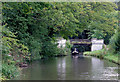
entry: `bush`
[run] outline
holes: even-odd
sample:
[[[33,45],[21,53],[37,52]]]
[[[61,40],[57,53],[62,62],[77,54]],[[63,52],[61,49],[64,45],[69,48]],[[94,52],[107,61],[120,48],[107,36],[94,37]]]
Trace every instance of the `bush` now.
[[[58,54],[58,49],[56,44],[55,44],[51,41],[45,41],[42,46],[41,56],[42,55],[44,57],[52,57]]]
[[[7,63],[3,63],[2,66],[2,75],[3,79],[4,77],[8,79],[11,79],[17,76],[18,74],[19,76],[19,71],[17,67],[14,65],[8,65]]]
[[[120,51],[120,31],[118,29],[115,34],[114,34],[110,40],[110,45],[109,43],[110,47],[110,51],[112,51],[114,53],[119,53]]]
[[[66,42],[66,48],[71,49],[73,45],[71,44],[69,40]]]
[[[2,80],[3,78],[7,79],[11,79],[17,76],[18,74],[19,76],[19,70],[16,66],[17,63],[26,62],[26,58],[28,61],[30,56],[29,53],[28,55],[29,51],[28,47],[24,46],[26,45],[21,44],[19,40],[17,39],[16,38],[15,34],[10,31],[6,28],[6,25],[3,26],[3,27],[0,27],[0,29],[2,28],[2,47],[0,45],[0,47],[2,50]]]

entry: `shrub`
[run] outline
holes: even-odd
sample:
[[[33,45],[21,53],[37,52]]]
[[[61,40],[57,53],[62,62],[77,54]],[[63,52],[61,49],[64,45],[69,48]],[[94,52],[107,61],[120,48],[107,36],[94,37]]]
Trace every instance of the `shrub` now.
[[[45,41],[42,46],[41,56],[42,55],[44,57],[52,57],[58,54],[58,50],[57,45],[50,41]]]
[[[0,47],[2,50],[2,78],[11,79],[17,76],[19,71],[19,70],[16,66],[17,63],[25,62],[27,58],[27,60],[28,60],[30,56],[28,53],[29,53],[29,51],[28,47],[27,47],[19,42],[18,38],[17,40],[15,34],[8,30],[5,25],[3,27],[0,27],[0,29],[2,28],[2,48],[0,45]]]
[[[112,51],[114,53],[119,53],[120,51],[120,30],[117,30],[115,34],[114,34],[110,40],[110,45],[109,43],[110,47],[110,51]]]
[[[11,79],[17,76],[18,74],[19,76],[19,71],[17,67],[14,65],[8,65],[7,63],[3,63],[2,66],[2,77],[4,77],[4,76],[9,79]]]

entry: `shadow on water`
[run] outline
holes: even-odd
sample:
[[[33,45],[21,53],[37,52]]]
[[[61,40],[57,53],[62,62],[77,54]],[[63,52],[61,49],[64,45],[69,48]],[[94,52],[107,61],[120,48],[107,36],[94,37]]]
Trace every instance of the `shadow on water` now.
[[[117,76],[118,76],[118,72],[114,70],[117,70],[118,68],[118,66],[116,64],[106,61],[101,60],[97,58],[91,57],[85,57],[82,55],[79,56],[79,58],[73,58],[69,55],[70,56],[62,57],[58,57],[50,59],[44,60],[41,61],[41,60],[33,62],[29,65],[29,67],[22,70],[21,74],[22,75],[18,78],[15,79],[26,80],[114,80],[118,79]]]
[[[73,58],[77,58],[81,59],[84,58],[83,53],[82,51],[81,53],[72,55],[71,53],[71,57]]]

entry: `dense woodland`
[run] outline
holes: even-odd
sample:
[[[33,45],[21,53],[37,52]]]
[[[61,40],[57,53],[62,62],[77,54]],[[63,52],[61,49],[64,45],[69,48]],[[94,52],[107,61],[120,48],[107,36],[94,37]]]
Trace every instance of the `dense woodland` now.
[[[113,54],[120,54],[120,29],[118,25],[118,8],[116,4],[117,3],[107,2],[81,2],[77,3],[73,2],[60,2],[62,3],[53,2],[49,3],[45,2],[18,2],[20,3],[14,2],[7,2],[3,3],[3,8],[2,12],[3,18],[2,27],[1,25],[0,29],[2,29],[2,60],[3,64],[2,69],[2,78],[0,79],[11,79],[17,76],[19,72],[15,72],[20,70],[19,69],[18,65],[22,63],[27,63],[37,59],[53,57],[58,55],[59,54],[65,54],[71,47],[70,43],[68,41],[67,45],[68,46],[64,49],[57,48],[57,44],[55,43],[58,37],[62,37],[65,39],[69,40],[69,37],[77,36],[85,30],[89,31],[88,35],[89,35],[88,39],[91,38],[104,39],[106,45],[109,45],[109,47]]]

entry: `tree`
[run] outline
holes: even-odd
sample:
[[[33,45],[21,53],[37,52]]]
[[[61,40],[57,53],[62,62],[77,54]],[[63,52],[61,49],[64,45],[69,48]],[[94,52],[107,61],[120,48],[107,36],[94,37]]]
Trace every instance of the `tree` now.
[[[103,13],[99,13],[94,16],[98,16],[95,18],[99,18],[98,19],[91,21],[91,22],[88,27],[89,31],[90,29],[90,33],[92,36],[90,37],[94,38],[103,39],[105,40],[105,44],[109,44],[109,40],[111,37],[111,35],[112,37],[115,32],[115,29],[119,28],[118,27],[118,12],[116,11],[111,11],[113,12]]]
[[[111,51],[115,53],[118,53],[119,55],[120,51],[120,28],[118,28],[115,32],[115,34],[111,37],[110,42],[109,46],[110,44],[110,47]]]
[[[27,2],[23,2],[25,3],[3,3],[3,15],[4,23],[5,23],[9,24],[6,26],[17,36],[16,38],[20,40],[20,42],[29,47],[30,52],[35,55],[39,57],[41,53],[43,55],[45,50],[43,50],[45,45],[45,43],[47,47],[48,44],[46,43],[49,43],[52,45],[54,44],[52,43],[51,43],[54,39],[56,37],[60,36],[66,39],[70,36],[76,35],[76,36],[80,35],[78,33],[83,31],[85,29],[89,29],[93,35],[97,34],[100,30],[101,33],[105,33],[105,35],[102,35],[103,40],[107,35],[111,36],[113,33],[111,32],[113,32],[111,27],[113,26],[115,21],[114,22],[112,20],[113,16],[111,19],[107,14],[115,11],[116,5],[113,3],[98,3],[94,2],[85,3],[81,2],[77,3],[69,2],[71,3],[66,2],[58,3],[56,2],[52,3],[42,2],[38,3],[38,2],[33,3]],[[97,30],[95,33],[93,29]],[[111,22],[113,22],[113,23],[111,25]],[[43,45],[44,43],[44,47]]]

